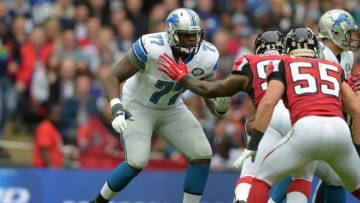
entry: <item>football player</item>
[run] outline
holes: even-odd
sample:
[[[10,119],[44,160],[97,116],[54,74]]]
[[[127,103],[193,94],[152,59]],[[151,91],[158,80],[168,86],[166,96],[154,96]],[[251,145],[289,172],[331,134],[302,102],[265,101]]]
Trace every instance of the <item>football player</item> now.
[[[269,67],[268,88],[258,107],[255,118],[254,129],[247,150],[250,152],[244,155],[252,157],[256,156],[257,147],[270,121],[273,110],[280,98],[285,97],[287,107],[289,108],[292,125],[292,129],[264,159],[255,177],[248,199],[248,203],[266,203],[268,199],[268,194],[270,187],[285,177],[296,172],[305,179],[309,177],[305,174],[314,173],[316,164],[315,160],[321,160],[327,162],[339,176],[344,187],[360,200],[360,175],[357,171],[357,167],[360,163],[360,159],[352,142],[349,128],[344,120],[342,105],[346,113],[352,113],[354,124],[354,134],[358,136],[360,132],[360,110],[356,107],[360,104],[352,90],[346,82],[344,72],[338,63],[315,59],[318,54],[318,42],[313,32],[306,28],[297,28],[290,31],[286,38],[285,50],[289,56],[283,60],[272,62]],[[295,202],[307,202],[307,200],[299,200]]]
[[[267,71],[267,66],[270,61],[278,61],[285,57],[280,54],[284,52],[283,41],[283,37],[281,33],[277,31],[267,31],[258,35],[255,41],[255,45],[254,54],[245,55],[236,60],[233,70],[231,75],[225,79],[210,82],[197,80],[188,74],[186,65],[179,61],[179,65],[175,60],[168,56],[160,56],[164,60],[159,62],[159,69],[167,74],[168,76],[181,82],[189,89],[195,93],[207,97],[229,96],[241,91],[246,91],[251,97],[256,108],[260,101],[267,87],[266,77]],[[267,135],[261,143],[259,148],[260,150],[255,162],[252,162],[250,158],[246,160],[241,172],[241,175],[236,184],[235,193],[235,202],[246,202],[253,177],[256,173],[259,166],[264,157],[273,147],[276,143],[290,131],[291,127],[289,113],[281,100],[277,105],[269,127],[266,132]],[[237,167],[240,167],[240,162],[237,161],[233,164]],[[311,180],[307,186],[310,191]],[[303,191],[297,191],[300,193]]]
[[[353,17],[347,12],[343,10],[335,9],[327,12],[322,15],[319,21],[319,33],[318,37],[321,41],[319,42],[320,58],[335,62],[340,64],[345,72],[345,76],[350,76],[354,59],[352,51],[357,51],[359,45],[358,32],[358,28],[355,24]],[[345,190],[342,188],[340,179],[334,171],[324,162],[319,161],[315,174],[325,183],[324,188],[326,196],[325,197],[325,202],[330,203],[346,203],[346,197]],[[270,195],[269,203],[281,203],[285,197],[288,186],[291,182],[291,178],[288,178],[276,185],[274,187]],[[356,145],[360,145],[360,140],[354,140]]]
[[[146,166],[149,160],[152,133],[154,131],[162,137],[173,147],[185,156],[189,162],[184,182],[184,190],[183,203],[199,203],[207,181],[212,153],[210,145],[199,122],[186,107],[181,98],[182,93],[187,89],[183,84],[169,78],[157,69],[157,64],[160,55],[167,54],[177,59],[182,58],[190,73],[195,77],[202,80],[211,80],[215,78],[215,71],[218,67],[218,51],[212,44],[202,39],[203,31],[200,25],[200,17],[191,9],[180,8],[171,12],[168,16],[165,23],[166,28],[165,32],[144,35],[137,40],[127,54],[112,70],[105,85],[107,97],[110,102],[113,116],[112,126],[120,134],[125,154],[125,161],[112,171],[97,197],[91,202],[100,203],[109,202],[118,192],[125,188],[130,181]],[[231,97],[207,99],[212,112],[219,116],[223,115],[230,106]],[[126,80],[120,101],[120,84]]]

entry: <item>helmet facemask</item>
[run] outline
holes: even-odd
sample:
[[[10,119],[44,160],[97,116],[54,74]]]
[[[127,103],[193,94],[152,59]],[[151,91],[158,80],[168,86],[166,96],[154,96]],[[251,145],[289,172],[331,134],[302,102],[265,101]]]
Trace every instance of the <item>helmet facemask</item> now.
[[[177,51],[185,54],[189,54],[196,53],[199,49],[202,41],[203,35],[203,30],[196,30],[192,31],[186,30],[187,31],[180,30],[178,30],[174,32],[173,37],[173,46],[171,46],[177,50]]]

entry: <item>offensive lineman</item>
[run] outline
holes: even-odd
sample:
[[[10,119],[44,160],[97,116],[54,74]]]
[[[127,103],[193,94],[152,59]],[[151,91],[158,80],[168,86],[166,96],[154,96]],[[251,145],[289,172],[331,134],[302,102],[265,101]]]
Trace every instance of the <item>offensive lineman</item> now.
[[[350,76],[354,58],[352,51],[357,51],[359,45],[357,33],[358,28],[355,24],[352,15],[345,11],[339,9],[335,9],[327,12],[322,15],[319,21],[319,33],[318,37],[321,41],[319,44],[320,58],[335,62],[341,65],[346,76]],[[345,191],[342,187],[339,178],[327,164],[323,162],[319,162],[315,173],[325,184],[324,190],[326,191],[325,202],[330,203],[345,203],[346,201]],[[288,178],[275,185],[270,196],[269,203],[279,203],[283,201],[287,189],[292,179]],[[359,138],[354,137],[354,142],[357,147],[360,143]]]
[[[157,69],[157,64],[160,55],[165,54],[171,55],[177,58],[183,58],[188,67],[188,71],[195,77],[202,80],[211,80],[215,78],[215,71],[218,67],[218,50],[211,44],[201,39],[203,31],[200,26],[200,18],[193,10],[181,8],[175,10],[169,14],[166,20],[166,32],[143,35],[134,44],[127,54],[112,70],[105,85],[108,99],[111,106],[113,117],[112,126],[118,133],[122,133],[121,138],[125,154],[126,160],[113,170],[93,203],[107,203],[133,179],[148,164],[152,132],[156,132],[166,140],[172,146],[180,152],[189,160],[189,164],[184,182],[184,192],[183,203],[199,203],[207,181],[212,153],[209,143],[198,120],[192,115],[180,98],[182,94],[186,89],[183,84],[171,80]],[[231,102],[231,97],[207,99],[210,110],[219,117],[226,112]],[[123,88],[122,100],[120,100],[120,84],[127,80]]]
[[[268,199],[268,193],[271,186],[288,175],[300,170],[314,173],[316,160],[322,160],[330,164],[340,177],[344,187],[360,200],[360,175],[357,170],[360,160],[351,139],[349,128],[344,120],[342,108],[353,116],[354,126],[354,134],[359,135],[360,131],[360,111],[357,107],[359,103],[354,93],[345,80],[344,72],[338,63],[315,59],[317,52],[317,39],[310,29],[298,28],[290,31],[286,38],[286,52],[290,55],[283,61],[270,63],[268,79],[269,83],[268,89],[260,103],[255,118],[255,123],[250,142],[254,144],[249,150],[248,156],[255,157],[258,144],[266,128],[270,121],[273,110],[279,99],[284,96],[289,109],[293,128],[266,157],[262,163],[258,172],[255,177],[248,199],[248,203],[266,203]]]

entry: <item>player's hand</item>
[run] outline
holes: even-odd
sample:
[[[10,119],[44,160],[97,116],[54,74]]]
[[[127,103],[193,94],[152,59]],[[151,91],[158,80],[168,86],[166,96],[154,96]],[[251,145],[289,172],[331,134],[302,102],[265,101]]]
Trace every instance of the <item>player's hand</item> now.
[[[348,79],[348,83],[351,88],[355,91],[356,91],[360,90],[360,73],[359,73],[355,75],[354,75],[349,78]]]
[[[160,60],[157,62],[159,70],[167,74],[171,79],[176,80],[181,83],[182,82],[182,78],[189,74],[188,73],[188,72],[186,64],[185,65],[180,57],[179,60],[179,64],[172,58],[168,55],[166,53],[160,56]]]
[[[237,158],[233,164],[233,167],[237,169],[240,169],[242,166],[245,160],[249,157],[251,157],[251,161],[253,162],[255,161],[256,151],[251,150],[247,149],[245,149],[241,155]]]
[[[113,118],[112,122],[112,126],[117,133],[121,133],[125,130],[126,126],[126,120],[134,121],[135,119],[131,114],[130,112],[123,108],[119,99],[114,99],[110,102],[112,113]]]
[[[215,109],[217,113],[221,114],[225,114],[229,108],[231,104],[232,100],[232,97],[219,97],[215,98],[216,100]]]

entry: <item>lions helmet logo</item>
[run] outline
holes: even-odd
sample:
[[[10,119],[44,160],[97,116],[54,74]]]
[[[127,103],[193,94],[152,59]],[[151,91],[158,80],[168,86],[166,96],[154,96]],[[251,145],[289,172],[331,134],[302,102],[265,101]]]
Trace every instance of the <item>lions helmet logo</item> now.
[[[332,19],[334,20],[334,22],[332,26],[333,28],[340,25],[343,21],[344,22],[348,24],[351,24],[350,19],[350,17],[345,13],[341,13],[336,19]]]

